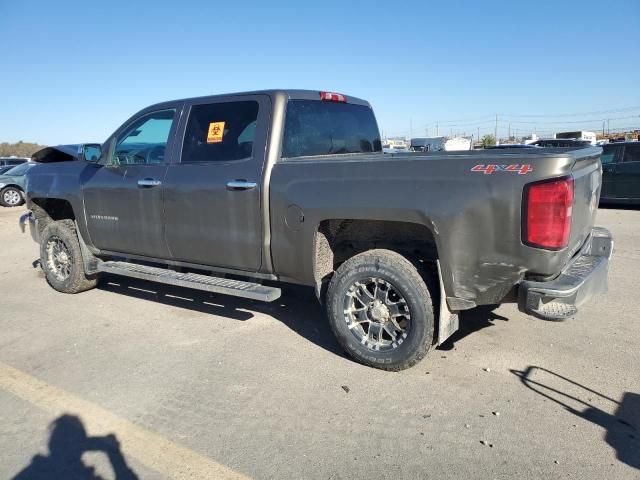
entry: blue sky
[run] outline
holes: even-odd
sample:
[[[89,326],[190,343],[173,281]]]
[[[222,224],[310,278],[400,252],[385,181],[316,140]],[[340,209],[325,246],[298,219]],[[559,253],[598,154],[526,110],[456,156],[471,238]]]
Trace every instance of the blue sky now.
[[[517,132],[601,128],[603,118],[611,118],[610,126],[640,126],[640,2],[633,0],[607,3],[591,1],[481,1],[311,2],[121,1],[0,1],[0,142],[23,140],[49,144],[103,140],[134,112],[150,104],[169,99],[265,88],[300,88],[332,90],[370,100],[385,134],[436,135],[435,122],[439,122],[439,133],[493,133],[493,116],[498,112],[500,135],[506,135],[509,121]]]

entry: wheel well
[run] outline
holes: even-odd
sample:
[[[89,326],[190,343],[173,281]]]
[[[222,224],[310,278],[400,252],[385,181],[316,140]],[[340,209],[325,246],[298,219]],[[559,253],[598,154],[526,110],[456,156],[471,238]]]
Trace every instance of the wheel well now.
[[[75,216],[71,204],[66,200],[60,199],[40,198],[30,199],[30,209],[38,220],[38,225],[41,232],[50,222],[67,219],[75,220]]]
[[[0,188],[0,190],[3,190],[10,187],[13,188],[14,188],[22,192],[24,192],[23,187],[22,189],[19,185],[13,184],[7,184]]]
[[[322,221],[317,231],[315,241],[314,274],[317,286],[325,282],[344,261],[361,252],[376,248],[382,248],[394,251],[403,255],[412,260],[433,265],[438,258],[436,242],[431,230],[424,225],[410,222],[367,220],[336,219]]]

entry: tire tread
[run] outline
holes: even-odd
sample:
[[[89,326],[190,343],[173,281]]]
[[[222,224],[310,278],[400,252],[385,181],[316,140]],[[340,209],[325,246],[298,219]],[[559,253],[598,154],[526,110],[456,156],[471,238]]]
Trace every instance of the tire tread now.
[[[425,300],[425,308],[427,316],[427,331],[425,337],[425,341],[420,344],[418,348],[402,361],[394,364],[383,364],[372,362],[362,358],[356,357],[356,361],[372,367],[389,371],[400,371],[412,367],[421,361],[427,354],[433,342],[434,328],[434,316],[432,302],[432,296],[424,278],[428,278],[425,272],[421,272],[421,266],[411,261],[406,257],[394,251],[383,249],[373,249],[356,255],[344,262],[336,271],[330,283],[327,293],[327,307],[330,326],[338,342],[345,351],[349,352],[348,347],[337,327],[337,322],[342,320],[338,318],[332,318],[333,298],[336,294],[336,288],[338,288],[338,280],[349,272],[363,265],[378,265],[382,263],[409,281],[417,291],[419,297]]]
[[[84,266],[80,244],[78,239],[74,220],[65,219],[49,223],[43,230],[41,238],[41,264],[47,281],[52,288],[63,293],[76,294],[94,288],[97,284],[97,275],[87,276],[84,270]],[[67,246],[71,251],[76,266],[72,270],[71,277],[67,283],[63,285],[50,279],[46,266],[45,249],[47,238],[54,233],[58,236],[63,239]]]

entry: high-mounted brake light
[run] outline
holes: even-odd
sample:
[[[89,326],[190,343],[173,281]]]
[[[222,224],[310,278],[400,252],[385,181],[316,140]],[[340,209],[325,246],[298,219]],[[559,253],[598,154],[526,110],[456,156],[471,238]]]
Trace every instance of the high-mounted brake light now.
[[[571,226],[572,209],[574,194],[574,181],[572,176],[560,179],[533,183],[525,186],[523,201],[524,212],[523,219],[523,241],[530,246],[553,250],[560,250],[568,245]]]
[[[331,101],[335,102],[346,103],[348,98],[344,95],[337,93],[321,91],[320,94],[320,99],[324,101]]]

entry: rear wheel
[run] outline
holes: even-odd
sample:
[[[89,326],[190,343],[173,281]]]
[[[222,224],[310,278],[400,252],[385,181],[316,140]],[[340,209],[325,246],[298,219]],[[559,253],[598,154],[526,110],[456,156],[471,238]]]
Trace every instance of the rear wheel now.
[[[24,204],[24,199],[21,190],[16,187],[6,187],[0,191],[0,205],[7,207],[15,207]]]
[[[46,226],[42,233],[40,245],[41,265],[48,283],[56,290],[65,293],[78,293],[96,287],[98,277],[85,275],[83,260],[80,247],[73,220],[63,220],[53,222]]]
[[[397,371],[413,366],[425,357],[433,341],[434,319],[431,297],[424,279],[414,264],[398,253],[387,250],[372,250],[354,256],[339,267],[331,280],[327,294],[327,303],[329,323],[338,341],[348,354],[361,363],[381,369]]]

